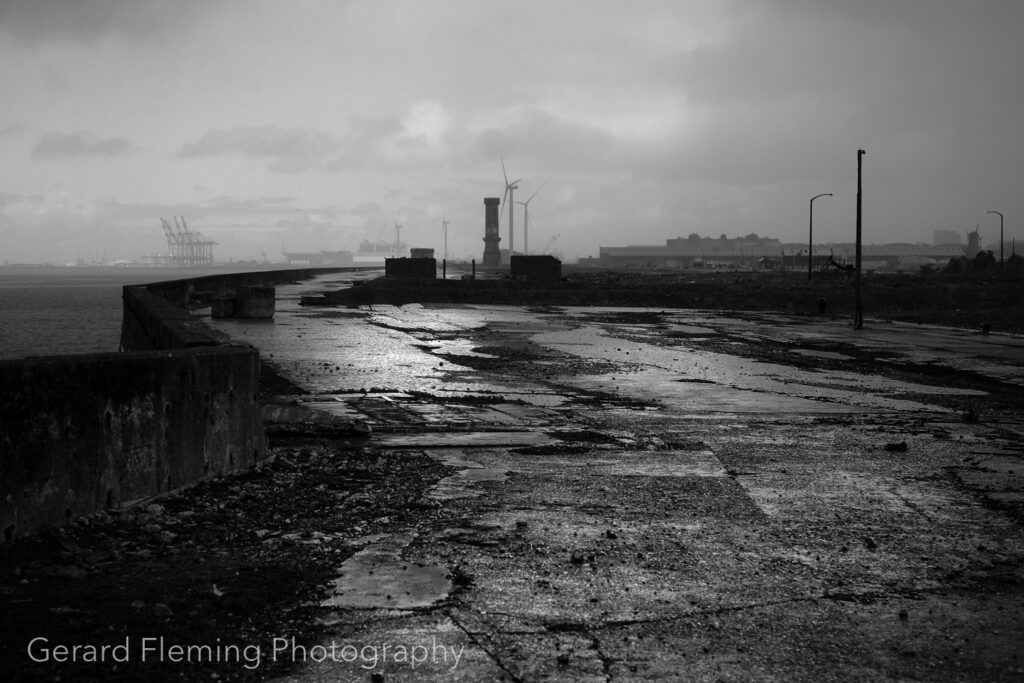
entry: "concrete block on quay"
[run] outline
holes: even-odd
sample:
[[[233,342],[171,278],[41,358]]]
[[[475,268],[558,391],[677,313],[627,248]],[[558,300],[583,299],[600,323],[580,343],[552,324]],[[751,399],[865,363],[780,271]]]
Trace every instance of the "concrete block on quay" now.
[[[550,255],[516,255],[511,256],[510,273],[513,279],[536,283],[537,282],[558,282],[562,277],[560,260]]]
[[[436,279],[437,264],[436,259],[432,258],[395,258],[385,259],[385,276],[392,278],[419,279]]]
[[[234,296],[215,296],[211,302],[211,316],[214,318],[231,318],[235,316],[236,306],[236,301]]]
[[[237,289],[235,295],[235,317],[254,319],[268,319],[273,318],[275,310],[275,288],[266,286],[244,286]]]

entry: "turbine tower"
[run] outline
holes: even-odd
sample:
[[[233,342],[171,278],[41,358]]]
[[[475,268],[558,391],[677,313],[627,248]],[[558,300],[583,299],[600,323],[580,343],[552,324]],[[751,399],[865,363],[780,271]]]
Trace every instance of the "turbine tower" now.
[[[519,179],[509,182],[502,156],[501,161],[506,186],[505,191],[505,195],[508,199],[509,209],[509,262],[511,262],[511,258],[514,253],[514,227],[513,218],[514,196],[514,190],[518,189],[517,183],[523,179]],[[504,197],[502,207],[505,205]]]
[[[448,256],[448,240],[447,227],[451,221],[446,220],[444,214],[442,216],[442,225],[444,240],[444,260],[447,260]]]
[[[536,196],[546,183],[545,181],[527,200],[520,202],[514,202],[524,206],[524,235],[523,233],[524,241],[524,253],[529,254],[528,243],[528,223],[529,219],[528,208],[529,202]]]

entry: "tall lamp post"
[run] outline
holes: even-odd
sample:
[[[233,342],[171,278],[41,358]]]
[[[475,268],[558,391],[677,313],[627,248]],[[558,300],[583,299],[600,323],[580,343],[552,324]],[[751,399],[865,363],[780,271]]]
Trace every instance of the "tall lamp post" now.
[[[1003,261],[1003,227],[1004,217],[1002,213],[998,211],[986,211],[986,214],[995,214],[999,215],[1000,219],[1000,270],[1003,270],[1004,266]]]
[[[808,270],[808,281],[812,280],[813,247],[813,204],[816,199],[825,196],[833,196],[833,193],[822,193],[811,198],[809,203],[810,207],[809,228]]]
[[[863,326],[863,311],[861,287],[862,241],[862,158],[867,152],[860,148],[857,153],[858,164],[857,171],[856,227],[855,266],[855,309],[854,328],[860,330]]]

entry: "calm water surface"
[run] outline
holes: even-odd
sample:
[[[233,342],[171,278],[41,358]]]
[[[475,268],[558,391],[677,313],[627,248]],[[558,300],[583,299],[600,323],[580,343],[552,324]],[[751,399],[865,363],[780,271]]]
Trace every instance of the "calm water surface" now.
[[[78,354],[118,351],[122,313],[121,294],[123,286],[162,281],[226,271],[138,268],[54,268],[0,267],[0,359],[47,355]]]

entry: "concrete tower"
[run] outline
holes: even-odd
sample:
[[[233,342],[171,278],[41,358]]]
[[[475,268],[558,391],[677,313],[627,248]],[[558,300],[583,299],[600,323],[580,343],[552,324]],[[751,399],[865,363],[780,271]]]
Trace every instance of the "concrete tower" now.
[[[499,231],[499,207],[502,199],[495,197],[484,198],[485,210],[485,234],[483,239],[485,243],[482,265],[487,266],[501,266],[501,259],[499,245],[500,240]]]
[[[976,230],[968,234],[968,244],[966,254],[969,259],[975,258],[980,251],[980,234],[978,228]]]

